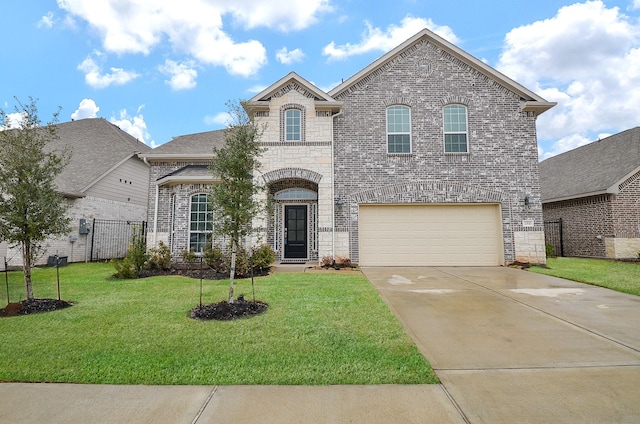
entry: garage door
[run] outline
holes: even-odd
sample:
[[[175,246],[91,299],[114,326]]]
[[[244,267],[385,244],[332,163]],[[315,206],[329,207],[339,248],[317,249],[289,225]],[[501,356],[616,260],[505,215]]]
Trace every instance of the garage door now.
[[[454,205],[360,205],[359,210],[359,239],[360,265],[365,266],[495,266],[503,264],[502,229],[500,215],[500,206],[496,204]]]

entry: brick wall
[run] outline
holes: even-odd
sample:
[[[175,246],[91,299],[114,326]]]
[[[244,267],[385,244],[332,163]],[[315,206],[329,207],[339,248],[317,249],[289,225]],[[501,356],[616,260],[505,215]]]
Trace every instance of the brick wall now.
[[[543,204],[544,221],[555,221],[562,218],[563,222],[563,244],[565,256],[606,257],[605,238],[614,237],[614,228],[612,214],[612,205],[613,195],[600,195],[577,199]]]
[[[519,97],[424,39],[335,98],[344,102],[344,113],[335,119],[335,195],[346,200],[346,206],[337,211],[336,224],[339,231],[348,231],[350,256],[353,260],[358,261],[358,203],[394,202],[409,203],[501,203],[505,261],[510,262],[518,257],[513,232],[543,231],[538,175],[537,141],[534,114],[521,111],[521,102]],[[450,103],[463,104],[468,107],[468,154],[444,154],[442,107]],[[403,103],[411,108],[412,154],[387,154],[386,127],[386,106]],[[523,203],[525,196],[530,197],[531,205],[526,208]],[[539,244],[538,237],[523,238]]]
[[[640,171],[619,185],[619,193],[612,199],[612,213],[614,224],[614,233],[616,237],[623,238],[640,238]]]

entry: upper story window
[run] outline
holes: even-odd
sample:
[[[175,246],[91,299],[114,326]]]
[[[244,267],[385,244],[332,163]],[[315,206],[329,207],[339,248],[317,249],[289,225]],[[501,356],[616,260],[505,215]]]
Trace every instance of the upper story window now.
[[[196,252],[207,250],[212,247],[213,218],[213,214],[207,194],[202,193],[191,196],[190,210],[189,233],[189,250]]]
[[[467,115],[467,108],[462,105],[448,105],[443,108],[444,136],[444,145],[446,153],[468,153]]]
[[[301,111],[297,109],[287,109],[285,112],[285,141],[301,141]]]
[[[387,133],[388,153],[411,153],[411,133],[410,108],[406,106],[396,105],[387,108]]]

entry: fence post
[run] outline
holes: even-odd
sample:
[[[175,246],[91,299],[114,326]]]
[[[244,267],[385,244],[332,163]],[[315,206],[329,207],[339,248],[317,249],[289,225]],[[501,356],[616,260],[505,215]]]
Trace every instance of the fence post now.
[[[559,218],[558,223],[559,221],[559,234],[560,252],[560,256],[563,257],[564,257],[563,238],[563,222],[562,218]]]

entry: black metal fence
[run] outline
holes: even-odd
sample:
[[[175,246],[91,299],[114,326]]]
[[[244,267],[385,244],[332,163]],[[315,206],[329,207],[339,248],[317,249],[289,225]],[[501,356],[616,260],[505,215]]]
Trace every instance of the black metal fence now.
[[[125,258],[135,230],[144,238],[146,237],[146,221],[132,221],[104,220],[94,219],[92,227],[92,232],[90,256],[90,261],[95,261]]]
[[[548,245],[553,246],[553,256],[564,256],[563,238],[562,223],[561,217],[558,221],[544,221],[545,239],[545,244]]]

